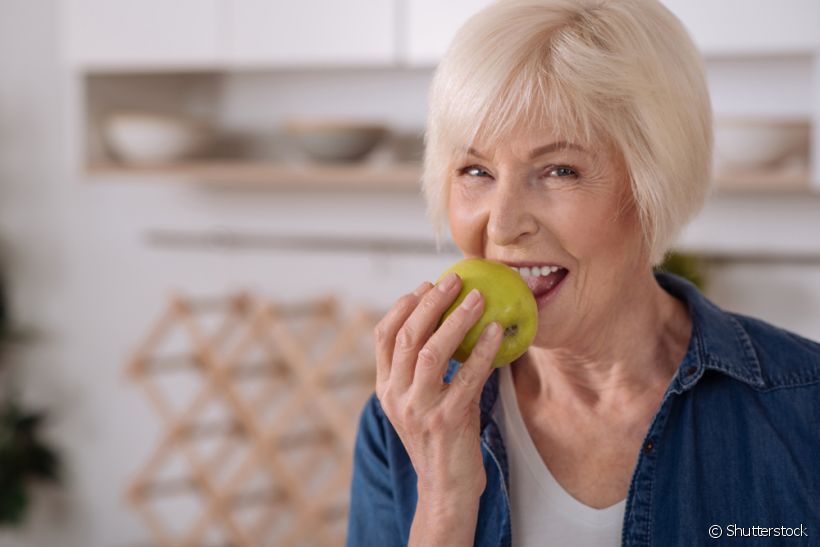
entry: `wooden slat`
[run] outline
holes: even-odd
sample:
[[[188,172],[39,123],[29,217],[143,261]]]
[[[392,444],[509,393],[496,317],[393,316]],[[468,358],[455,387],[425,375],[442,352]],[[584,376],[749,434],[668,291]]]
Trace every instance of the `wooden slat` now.
[[[136,353],[140,366],[132,365],[131,372],[164,424],[164,434],[128,488],[128,498],[159,545],[199,545],[212,527],[223,529],[234,545],[249,546],[262,540],[276,520],[286,519],[293,524],[282,544],[295,546],[314,539],[328,545],[338,542],[330,522],[346,512],[346,508],[328,505],[346,492],[351,477],[353,436],[358,415],[348,399],[336,401],[335,392],[343,384],[346,389],[357,386],[361,405],[372,391],[373,373],[361,367],[372,359],[356,355],[366,340],[368,348],[378,313],[360,307],[344,317],[335,296],[303,302],[277,303],[245,295],[245,305],[233,305],[240,297],[210,300],[227,305],[202,306],[208,299],[194,299],[172,294],[166,311]],[[150,505],[155,498],[194,494],[199,498],[202,510],[187,529],[178,532],[164,520],[173,516],[155,512]],[[181,368],[183,372],[200,376],[199,390],[182,409],[169,404],[173,395],[165,393],[154,380],[170,368]],[[190,348],[175,355],[155,356],[164,333],[181,326]],[[191,476],[175,479],[158,479],[163,465],[169,458],[182,455]],[[304,477],[331,461],[333,468],[318,494],[309,494],[304,487]],[[221,328],[209,334],[202,329],[197,317],[205,312],[225,314]],[[203,435],[220,440],[215,454],[205,461],[194,442]],[[262,514],[253,522],[241,521],[234,512],[247,505],[262,506]],[[205,421],[203,414],[217,399],[227,414],[218,421]],[[250,401],[239,388],[239,382],[264,382]],[[333,338],[320,356],[310,349],[315,340],[332,334]],[[265,412],[273,397],[286,397],[272,421]],[[250,480],[260,475],[271,487],[251,487]],[[266,354],[250,362],[245,356],[261,347]],[[297,425],[298,418],[308,413],[313,419],[308,427]],[[303,452],[295,463],[290,452],[298,447]],[[228,456],[239,452],[238,466]],[[294,329],[296,320],[302,329]]]
[[[130,166],[114,164],[93,164],[87,167],[86,172],[92,179],[127,179],[146,180],[155,179],[187,181],[205,185],[264,186],[288,188],[394,190],[419,192],[421,171],[419,165],[410,163],[388,164],[355,163],[325,164],[288,164],[254,161],[231,161],[209,160],[199,162],[192,162],[155,166]]]

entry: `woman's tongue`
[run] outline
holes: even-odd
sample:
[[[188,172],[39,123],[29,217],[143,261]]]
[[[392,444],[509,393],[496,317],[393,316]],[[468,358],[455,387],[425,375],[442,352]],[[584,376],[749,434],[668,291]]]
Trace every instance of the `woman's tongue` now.
[[[567,275],[568,271],[562,267],[561,269],[551,273],[547,276],[527,276],[523,278],[535,296],[539,296],[547,292],[558,283],[561,279]]]

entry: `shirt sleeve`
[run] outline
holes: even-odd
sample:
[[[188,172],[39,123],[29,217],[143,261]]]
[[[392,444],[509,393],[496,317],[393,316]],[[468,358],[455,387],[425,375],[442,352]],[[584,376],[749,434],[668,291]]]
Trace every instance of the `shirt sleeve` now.
[[[386,417],[374,393],[367,402],[362,412],[358,426],[354,448],[350,502],[346,546],[351,547],[362,547],[377,546],[382,547],[401,546],[405,544],[400,535],[397,520],[396,507],[385,441],[385,425]]]

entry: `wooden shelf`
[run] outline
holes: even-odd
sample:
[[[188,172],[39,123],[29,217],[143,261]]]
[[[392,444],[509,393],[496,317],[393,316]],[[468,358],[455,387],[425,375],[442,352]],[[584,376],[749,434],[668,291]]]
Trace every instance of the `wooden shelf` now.
[[[807,193],[811,191],[810,177],[808,169],[798,168],[776,170],[770,169],[760,169],[756,170],[748,169],[725,169],[718,171],[715,175],[714,185],[716,193],[771,193],[784,194]]]
[[[434,241],[423,238],[383,235],[372,235],[357,236],[340,234],[326,235],[313,235],[244,231],[153,229],[145,233],[145,242],[152,247],[180,250],[253,250],[262,252],[283,250],[305,252],[335,252],[400,255],[462,255],[456,245],[448,238],[439,250]],[[776,264],[820,266],[820,252],[814,249],[794,250],[750,249],[734,249],[710,247],[701,245],[681,244],[674,246],[677,251],[696,254],[702,259],[713,264],[741,263],[754,264]]]
[[[260,161],[226,160],[204,160],[170,165],[148,166],[128,166],[110,163],[93,164],[87,167],[86,172],[92,179],[180,180],[206,185],[241,186],[257,186],[291,188],[388,190],[415,191],[420,190],[421,166],[413,163],[288,164]],[[820,197],[820,191],[812,189],[807,171],[736,171],[720,171],[715,178],[714,196]]]
[[[227,160],[223,161],[206,161],[154,166],[128,166],[113,164],[93,164],[87,167],[86,172],[91,178],[124,178],[184,180],[204,184],[214,184],[235,186],[256,185],[289,188],[320,188],[324,189],[341,188],[357,188],[375,190],[396,190],[415,191],[420,188],[421,169],[419,165],[410,163],[383,164],[363,163],[337,164],[285,164],[268,162]]]

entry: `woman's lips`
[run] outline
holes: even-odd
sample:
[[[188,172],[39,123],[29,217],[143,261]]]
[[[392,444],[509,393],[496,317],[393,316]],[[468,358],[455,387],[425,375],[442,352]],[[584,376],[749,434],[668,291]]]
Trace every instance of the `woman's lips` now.
[[[537,294],[534,294],[537,306],[539,311],[545,308],[555,298],[557,293],[560,293],[566,278],[569,272],[564,269],[564,273],[556,272],[559,276],[558,280],[545,291]]]
[[[547,276],[529,276],[523,278],[536,298],[550,291],[555,286],[568,274],[568,269],[562,268],[554,272],[551,273]]]

